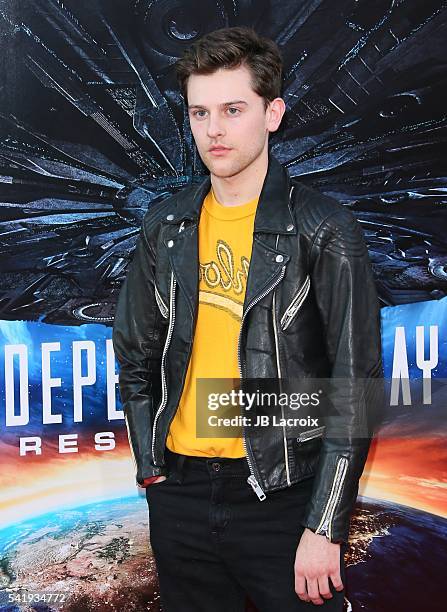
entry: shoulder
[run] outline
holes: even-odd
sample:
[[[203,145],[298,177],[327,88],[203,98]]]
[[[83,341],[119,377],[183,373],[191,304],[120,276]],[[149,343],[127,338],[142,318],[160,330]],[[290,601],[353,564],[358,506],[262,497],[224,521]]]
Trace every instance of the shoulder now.
[[[353,212],[335,199],[301,183],[298,179],[291,178],[291,186],[293,186],[291,201],[299,231],[304,234],[313,242],[318,235],[328,231],[337,233],[352,232],[356,233],[362,230]]]

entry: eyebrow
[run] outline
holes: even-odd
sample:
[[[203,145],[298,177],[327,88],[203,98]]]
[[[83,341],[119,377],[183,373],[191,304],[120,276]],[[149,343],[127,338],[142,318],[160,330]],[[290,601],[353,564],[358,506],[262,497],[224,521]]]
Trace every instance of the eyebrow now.
[[[231,101],[223,103],[220,106],[222,107],[234,105],[238,104],[242,104],[247,105],[247,102],[243,100],[234,100],[236,101]],[[195,104],[192,105],[188,105],[188,109],[196,108],[205,109],[207,108],[203,105]]]

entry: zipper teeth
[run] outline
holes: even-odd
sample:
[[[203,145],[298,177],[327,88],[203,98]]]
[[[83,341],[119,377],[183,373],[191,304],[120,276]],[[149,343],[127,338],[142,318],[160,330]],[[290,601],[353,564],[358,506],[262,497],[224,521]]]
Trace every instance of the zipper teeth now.
[[[293,318],[296,314],[307,296],[308,292],[310,288],[310,279],[309,275],[308,275],[297,293],[286,310],[281,319],[281,327],[284,331],[288,327]]]
[[[277,331],[276,316],[275,317],[276,301],[276,288],[273,293],[272,314],[275,343],[276,360],[277,364],[278,379],[280,380],[282,376],[280,363],[279,346]],[[288,458],[287,439],[285,425],[282,426],[283,432],[283,442],[285,462],[286,475],[287,483],[290,487],[291,484]],[[275,248],[278,249],[279,233],[277,236]],[[284,409],[281,404],[281,415],[284,420],[284,416]]]
[[[318,437],[324,432],[325,428],[325,426],[320,426],[322,427],[306,432],[304,432],[298,436],[297,440],[300,441],[304,441]]]
[[[155,295],[156,301],[159,308],[164,318],[167,318],[169,314],[169,310],[167,306],[165,305],[163,300],[159,292],[156,284],[154,282]]]
[[[170,318],[167,335],[161,361],[162,398],[161,399],[160,404],[154,419],[152,437],[152,443],[151,447],[152,451],[152,456],[155,464],[155,440],[156,428],[159,416],[166,406],[167,400],[167,386],[165,372],[165,360],[172,336],[175,320],[175,293],[177,282],[175,278],[173,270],[171,270],[170,295],[170,307],[168,311]],[[185,221],[182,221],[179,228],[178,233],[181,233],[184,229]],[[188,359],[188,361],[191,354],[191,344]],[[154,285],[156,287],[155,282]]]
[[[155,448],[155,436],[158,419],[165,406],[167,399],[167,387],[165,375],[165,359],[172,335],[175,319],[175,295],[176,281],[174,277],[173,271],[171,271],[170,296],[170,315],[169,326],[165,343],[162,355],[161,364],[162,397],[160,404],[154,419],[152,438],[152,456],[155,462],[154,450]]]
[[[238,340],[238,347],[237,352],[240,377],[242,379],[243,377],[241,360],[240,349],[242,330],[243,324],[246,316],[249,311],[253,306],[267,295],[271,289],[277,285],[282,279],[285,273],[286,266],[283,266],[281,270],[280,276],[276,279],[274,283],[265,290],[254,300],[248,305],[246,311],[243,313]],[[256,479],[254,472],[252,463],[248,453],[247,448],[245,434],[245,429],[243,426],[243,436],[242,440],[247,460],[251,475]]]
[[[336,505],[338,501],[345,476],[346,476],[348,464],[348,459],[345,457],[339,457],[330,495],[321,520],[316,530],[316,533],[322,533],[331,539],[332,529],[332,520]]]
[[[286,310],[286,314],[294,314],[296,310],[299,306],[300,299],[303,294],[307,294],[310,286],[310,277],[311,276],[307,275],[300,288],[298,292],[292,300],[289,306]]]
[[[330,511],[328,516],[329,522],[329,538],[333,537],[332,536],[332,525],[333,517],[335,509],[340,497],[343,483],[347,472],[348,461],[345,457],[341,457],[339,461],[339,465],[341,465],[340,476],[337,491],[333,501],[332,507]]]

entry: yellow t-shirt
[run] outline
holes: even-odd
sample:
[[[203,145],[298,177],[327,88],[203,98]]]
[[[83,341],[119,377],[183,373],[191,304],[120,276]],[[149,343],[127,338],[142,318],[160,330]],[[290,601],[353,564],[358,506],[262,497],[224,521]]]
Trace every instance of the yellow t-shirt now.
[[[254,220],[259,197],[242,205],[224,206],[217,201],[212,188],[204,200],[199,221],[199,263],[200,269],[198,313],[192,350],[183,390],[177,410],[169,429],[166,444],[171,451],[188,455],[202,456],[243,457],[245,453],[241,437],[196,437],[196,378],[219,378],[240,379],[237,355],[237,347],[252,247]]]

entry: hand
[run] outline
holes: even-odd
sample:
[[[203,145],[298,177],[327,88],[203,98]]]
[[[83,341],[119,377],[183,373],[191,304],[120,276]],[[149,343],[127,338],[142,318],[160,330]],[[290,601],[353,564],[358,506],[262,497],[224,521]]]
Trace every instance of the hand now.
[[[325,599],[329,599],[333,597],[329,587],[329,577],[336,591],[342,591],[344,587],[341,579],[340,570],[340,544],[331,542],[323,535],[317,534],[306,528],[302,535],[297,549],[294,568],[295,578],[295,590],[300,599],[307,602],[311,601],[317,605],[323,604]]]
[[[150,484],[155,484],[161,482],[163,482],[168,477],[164,476],[161,476],[159,477]]]
[[[145,488],[144,489],[153,484],[161,482],[165,480],[166,480],[166,476],[160,476],[154,479],[152,477],[145,479],[141,485],[137,485],[141,488]]]

